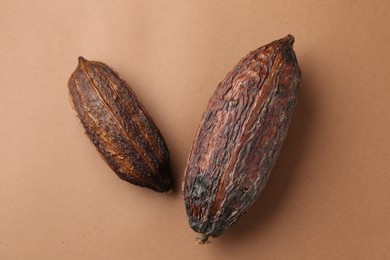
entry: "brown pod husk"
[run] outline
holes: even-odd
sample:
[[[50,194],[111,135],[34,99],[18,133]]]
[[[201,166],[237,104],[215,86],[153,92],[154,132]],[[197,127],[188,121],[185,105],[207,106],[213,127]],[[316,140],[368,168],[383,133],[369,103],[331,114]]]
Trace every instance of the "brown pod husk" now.
[[[101,62],[89,61],[79,56],[79,64],[71,76],[68,83],[71,105],[84,128],[87,135],[111,169],[122,179],[136,185],[149,188],[159,192],[172,190],[172,178],[169,171],[169,152],[161,134],[141,103],[129,86],[113,69]]]
[[[218,86],[210,100],[199,126],[188,161],[183,182],[184,197],[186,210],[191,228],[200,234],[196,241],[201,244],[208,242],[208,237],[218,237],[240,218],[255,201],[264,187],[281,149],[299,93],[299,85],[301,74],[293,48],[294,37],[290,35],[254,50],[241,60]]]

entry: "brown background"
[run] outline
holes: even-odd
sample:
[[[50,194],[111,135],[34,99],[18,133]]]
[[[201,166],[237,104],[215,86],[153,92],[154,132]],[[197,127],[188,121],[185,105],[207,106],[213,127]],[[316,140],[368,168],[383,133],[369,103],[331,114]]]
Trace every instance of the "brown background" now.
[[[305,1],[60,1],[16,1],[0,0],[0,259],[318,259],[390,259],[390,91],[389,82],[390,56],[389,1]],[[295,48],[303,74],[301,95],[288,136],[270,181],[260,198],[244,217],[221,237],[204,247],[194,244],[195,235],[188,226],[181,192],[179,187],[189,151],[199,120],[214,89],[238,60],[252,50],[289,33],[296,37]],[[133,186],[118,179],[99,156],[84,134],[68,103],[67,80],[76,66],[78,55],[108,63],[126,79],[143,102],[161,130],[170,148],[176,186],[174,194],[161,194]]]

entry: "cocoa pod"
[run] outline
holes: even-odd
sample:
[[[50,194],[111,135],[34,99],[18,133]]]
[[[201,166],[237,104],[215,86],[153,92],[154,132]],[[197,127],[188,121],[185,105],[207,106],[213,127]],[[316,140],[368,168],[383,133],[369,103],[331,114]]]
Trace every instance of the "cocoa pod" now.
[[[281,149],[299,93],[300,71],[295,54],[293,50],[294,36],[288,35],[286,37],[254,50],[241,60],[218,86],[211,98],[201,121],[194,140],[188,161],[183,182],[184,199],[190,227],[201,235],[197,239],[200,244],[208,242],[208,237],[218,237],[240,218],[255,201],[264,187]]]
[[[111,68],[102,62],[90,61],[79,56],[79,63],[68,82],[70,102],[72,107],[84,128],[87,135],[111,169],[122,179],[136,185],[149,188],[159,192],[167,191],[172,189],[172,178],[169,171],[169,152],[160,132],[138,98],[125,81]]]

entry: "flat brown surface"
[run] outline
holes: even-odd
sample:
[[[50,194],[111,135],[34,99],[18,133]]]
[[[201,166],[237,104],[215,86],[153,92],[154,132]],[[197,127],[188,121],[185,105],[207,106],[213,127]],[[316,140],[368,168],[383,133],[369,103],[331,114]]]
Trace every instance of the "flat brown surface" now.
[[[0,259],[390,259],[390,76],[390,30],[389,1],[307,1],[96,1],[0,1]],[[270,180],[261,197],[242,219],[227,232],[207,246],[197,246],[194,241],[195,235],[188,226],[180,185],[187,158],[199,120],[215,87],[238,61],[251,50],[289,34],[293,34],[297,40],[294,46],[302,71],[301,96],[282,152]],[[128,81],[160,128],[170,149],[176,189],[172,194],[161,194],[123,182],[110,170],[87,139],[68,102],[67,80],[75,68],[78,55],[110,64]]]

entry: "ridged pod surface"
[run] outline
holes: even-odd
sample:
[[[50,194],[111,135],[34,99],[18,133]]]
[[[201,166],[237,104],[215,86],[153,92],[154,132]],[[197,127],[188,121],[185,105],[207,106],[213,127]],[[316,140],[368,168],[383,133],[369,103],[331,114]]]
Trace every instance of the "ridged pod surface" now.
[[[281,149],[299,93],[299,85],[301,74],[293,48],[294,37],[289,35],[284,38],[272,42],[251,52],[241,60],[218,86],[211,98],[199,126],[192,147],[185,172],[183,187],[186,210],[191,228],[200,234],[196,241],[202,244],[208,242],[208,236],[218,237],[240,218],[255,201],[264,187]]]
[[[161,134],[141,103],[129,86],[113,69],[101,62],[89,61],[79,56],[79,64],[71,76],[68,83],[70,100],[71,105],[84,128],[87,135],[111,169],[122,179],[136,185],[149,188],[159,192],[172,190],[172,180],[169,170],[169,152]]]

